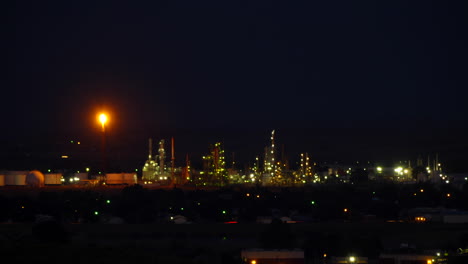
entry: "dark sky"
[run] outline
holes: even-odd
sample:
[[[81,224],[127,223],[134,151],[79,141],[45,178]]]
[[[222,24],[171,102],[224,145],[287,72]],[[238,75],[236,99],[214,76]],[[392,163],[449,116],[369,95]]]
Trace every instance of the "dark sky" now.
[[[468,66],[468,18],[466,4],[444,1],[191,1],[184,1],[82,1],[18,1],[8,9],[6,28],[7,77],[3,78],[2,101],[0,105],[2,157],[0,167],[11,167],[11,160],[26,162],[21,157],[47,157],[70,147],[64,143],[72,139],[83,141],[83,159],[91,159],[99,144],[99,128],[94,115],[103,109],[112,114],[108,129],[110,157],[130,166],[140,167],[146,156],[147,138],[175,138],[179,161],[188,152],[195,161],[216,141],[224,141],[228,153],[235,152],[239,162],[246,162],[262,152],[272,129],[277,129],[278,141],[292,158],[300,152],[308,152],[317,160],[397,160],[437,153],[450,164],[468,161]]]

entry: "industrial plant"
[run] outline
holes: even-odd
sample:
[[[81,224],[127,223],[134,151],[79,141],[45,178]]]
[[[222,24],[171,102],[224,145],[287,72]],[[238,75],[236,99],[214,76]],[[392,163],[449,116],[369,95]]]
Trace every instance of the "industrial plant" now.
[[[426,163],[420,156],[414,164],[409,161],[401,161],[391,167],[372,162],[357,162],[353,164],[321,163],[314,161],[311,155],[307,152],[300,153],[293,166],[284,152],[284,145],[278,149],[275,137],[276,131],[272,130],[269,136],[269,143],[264,148],[263,155],[256,156],[254,161],[239,168],[233,159],[228,166],[223,142],[216,142],[210,145],[207,153],[200,158],[202,164],[202,168],[195,168],[191,166],[191,159],[187,153],[183,162],[176,162],[184,166],[176,166],[175,151],[175,139],[171,138],[168,145],[165,139],[160,139],[155,150],[152,137],[148,141],[148,150],[147,159],[140,168],[132,172],[112,172],[92,174],[87,167],[85,172],[79,171],[49,170],[44,174],[38,171],[4,171],[0,173],[0,186],[11,185],[19,186],[24,185],[40,187],[47,185],[61,185],[78,184],[95,186],[100,185],[130,185],[138,183],[148,187],[188,185],[202,187],[219,187],[233,185],[260,186],[265,187],[297,187],[315,184],[334,183],[356,183],[365,181],[411,183],[455,184],[460,185],[468,181],[467,176],[459,175],[452,176],[444,172],[443,167],[437,154],[432,157],[428,156]]]

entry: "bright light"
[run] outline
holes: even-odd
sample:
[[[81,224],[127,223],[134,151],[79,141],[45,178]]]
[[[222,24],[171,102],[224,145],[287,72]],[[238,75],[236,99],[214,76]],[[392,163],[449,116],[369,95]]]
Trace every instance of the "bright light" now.
[[[382,172],[382,167],[377,167],[377,171],[379,172]]]
[[[109,204],[110,204],[110,200],[107,200],[106,203]]]
[[[257,261],[255,260],[251,260],[251,262],[249,263],[253,264],[257,264]]]
[[[107,117],[106,115],[102,113],[102,114],[99,115],[99,121],[102,122],[100,123],[104,125],[107,121]]]
[[[97,215],[100,213],[97,211],[95,211],[94,214]]]
[[[348,209],[346,208],[345,207],[343,211],[345,212],[348,212]]]
[[[108,120],[108,118],[106,114],[102,113],[99,115],[99,119],[98,117],[100,124],[101,122],[102,127],[103,132],[105,128],[105,124]]]
[[[423,191],[424,193],[424,189],[420,189],[421,194]]]
[[[352,263],[354,263],[356,259],[354,258],[356,257],[353,256],[349,257],[349,261]]]
[[[432,264],[432,260],[427,260],[427,264]]]
[[[451,197],[451,194],[449,193],[447,193],[447,197]]]

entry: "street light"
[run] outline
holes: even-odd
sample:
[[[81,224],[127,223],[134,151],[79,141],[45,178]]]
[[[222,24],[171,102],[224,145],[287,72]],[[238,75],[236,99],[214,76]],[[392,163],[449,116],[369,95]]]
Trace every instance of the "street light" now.
[[[354,256],[350,256],[349,258],[349,262],[351,263],[355,263],[356,259]]]

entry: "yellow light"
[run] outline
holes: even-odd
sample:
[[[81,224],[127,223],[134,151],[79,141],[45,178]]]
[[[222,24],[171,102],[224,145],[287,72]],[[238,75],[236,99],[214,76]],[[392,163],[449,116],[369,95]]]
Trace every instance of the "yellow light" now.
[[[348,209],[346,208],[344,208],[344,212],[348,212]]]
[[[447,193],[447,197],[451,197],[451,194],[449,193]]]
[[[253,264],[257,264],[257,261],[255,260],[251,260],[251,262],[249,263]]]
[[[352,263],[354,263],[356,259],[354,258],[356,257],[353,256],[349,257],[349,261]]]
[[[432,264],[432,260],[427,260],[427,264]]]
[[[420,189],[421,194],[423,191],[424,193],[424,189]]]
[[[108,120],[108,118],[106,114],[102,113],[98,116],[100,117],[98,118],[100,123],[101,123],[103,131],[104,131],[105,125],[105,124]]]
[[[325,252],[323,255],[324,258],[328,256],[327,255]]]

